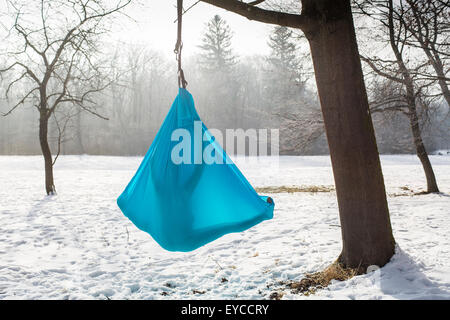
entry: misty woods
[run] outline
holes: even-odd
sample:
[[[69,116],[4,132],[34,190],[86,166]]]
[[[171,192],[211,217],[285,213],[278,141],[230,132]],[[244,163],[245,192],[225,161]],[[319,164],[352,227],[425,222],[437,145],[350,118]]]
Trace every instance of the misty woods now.
[[[280,128],[280,154],[327,154],[328,150],[308,50],[303,39],[286,27],[275,27],[268,41],[272,52],[267,56],[239,56],[232,51],[232,32],[221,17],[215,16],[205,28],[205,35],[199,38],[198,53],[185,58],[184,67],[190,90],[196,98],[198,111],[207,125],[219,129]],[[98,106],[96,110],[110,120],[99,118],[87,112],[79,112],[63,108],[49,119],[49,143],[53,153],[60,147],[63,154],[143,155],[151,143],[176,93],[176,67],[171,56],[158,50],[133,44],[114,46],[108,62],[109,75],[114,81],[99,95],[95,96]],[[0,154],[40,154],[38,130],[39,114],[32,111],[31,102],[23,105],[7,117],[0,118]],[[415,153],[413,140],[407,117],[390,110],[383,113],[376,112],[372,114],[380,153]],[[445,101],[437,101],[426,117],[421,117],[423,139],[429,151],[450,148],[448,128],[450,124]],[[225,32],[223,51],[219,51],[207,43],[216,28],[224,28]],[[388,95],[380,87],[380,83],[373,81],[369,87],[369,95],[381,102],[379,94]],[[1,99],[1,112],[6,112],[14,99]],[[4,75],[1,87],[6,91],[8,75]],[[59,134],[64,124],[63,137]],[[218,18],[221,25],[216,26]]]
[[[2,75],[1,89],[5,99],[0,100],[0,110],[6,117],[0,118],[0,154],[41,154],[43,142],[38,133],[42,124],[41,112],[33,112],[35,105],[43,102],[47,111],[47,141],[52,155],[70,154],[143,155],[153,140],[176,93],[176,66],[170,53],[159,52],[156,43],[153,48],[130,43],[108,43],[99,36],[108,29],[78,29],[57,61],[53,70],[48,64],[51,55],[44,57],[40,48],[28,34],[33,26],[23,26],[13,19],[16,36],[34,52],[33,59],[23,66],[15,64],[17,56],[3,56],[1,67]],[[328,149],[308,45],[302,33],[276,25],[266,40],[271,52],[267,55],[239,56],[233,44],[233,30],[221,16],[217,15],[206,21],[203,34],[199,35],[197,51],[184,59],[184,67],[190,90],[196,99],[197,108],[206,125],[220,130],[233,129],[280,129],[279,154],[328,154]],[[383,153],[415,153],[417,138],[411,133],[410,118],[392,106],[393,97],[403,96],[403,82],[395,83],[367,67],[366,79],[379,151]],[[443,80],[437,81],[432,68],[436,64],[426,64],[430,57],[419,50],[416,42],[401,45],[414,47],[417,62],[411,72],[430,79],[425,86],[421,83],[413,84],[422,93],[418,100],[416,115],[421,131],[421,139],[429,152],[441,149],[449,149],[449,120],[447,102],[439,96]],[[370,53],[385,42],[384,37],[368,37],[366,27],[357,28],[364,61],[382,64],[382,60]],[[47,60],[48,82],[45,87],[47,94],[42,101],[28,69],[46,67]],[[104,8],[105,13],[112,14],[127,3],[118,1],[116,7]],[[355,18],[363,26],[367,21],[363,13]],[[48,53],[57,52],[48,41]],[[445,68],[446,55],[438,62]],[[380,66],[395,74],[388,64]],[[52,35],[40,30],[43,39]],[[107,52],[98,50],[99,46],[108,47]],[[59,101],[57,93],[67,91]],[[418,35],[413,29],[414,24],[409,24],[411,33]],[[354,10],[364,13],[364,5]],[[53,34],[62,39],[68,34]],[[77,40],[82,45],[74,46]],[[43,19],[44,24],[52,21]],[[42,81],[47,78],[43,72]],[[421,65],[420,74],[416,69]]]
[[[280,154],[324,154],[328,152],[312,70],[312,65],[304,39],[286,27],[275,27],[267,40],[272,52],[267,56],[239,56],[233,52],[232,31],[223,18],[215,15],[205,26],[205,33],[199,37],[198,52],[185,59],[185,70],[189,83],[189,89],[195,97],[199,112],[207,125],[218,129],[235,128],[280,128]],[[82,154],[141,155],[145,153],[156,133],[176,93],[176,69],[171,56],[158,50],[133,44],[114,46],[108,62],[109,74],[113,80],[110,86],[94,98],[99,106],[99,112],[110,120],[106,121],[87,112],[62,110],[49,120],[49,143],[54,154],[61,147],[61,154]],[[19,108],[6,118],[0,119],[1,127],[0,154],[41,154],[37,132],[39,114],[30,111],[31,103],[24,103],[23,108]],[[374,113],[373,117],[380,153],[414,153],[414,145],[407,118],[386,109],[384,114]],[[444,101],[433,102],[433,111],[419,119],[423,125],[423,139],[429,151],[450,148],[448,136],[449,117],[444,117],[448,110]],[[386,88],[383,92],[379,82],[373,81],[368,94],[381,101],[380,94],[387,96]],[[14,101],[1,99],[1,112],[6,111]],[[1,88],[6,91],[9,75],[13,81],[13,75],[4,74]],[[60,131],[64,123],[63,138]]]

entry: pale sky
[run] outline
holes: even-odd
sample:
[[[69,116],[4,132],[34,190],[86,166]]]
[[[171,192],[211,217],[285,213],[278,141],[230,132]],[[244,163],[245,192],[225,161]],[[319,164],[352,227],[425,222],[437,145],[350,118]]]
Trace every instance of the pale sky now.
[[[184,45],[183,55],[190,55],[194,54],[200,42],[204,28],[206,22],[212,18],[215,14],[219,14],[227,21],[234,33],[232,44],[235,51],[240,55],[265,54],[269,52],[267,44],[268,36],[271,30],[272,26],[257,22],[251,21],[238,15],[204,3],[200,2],[183,16],[183,41]],[[172,55],[176,40],[177,26],[174,22],[177,13],[176,8],[176,0],[149,0],[141,2],[144,4],[134,6],[128,10],[128,14],[136,21],[120,23],[117,28],[118,29],[116,38],[126,42],[133,42],[143,44],[162,52],[166,52]],[[197,1],[195,0],[184,0],[184,8],[186,9]]]

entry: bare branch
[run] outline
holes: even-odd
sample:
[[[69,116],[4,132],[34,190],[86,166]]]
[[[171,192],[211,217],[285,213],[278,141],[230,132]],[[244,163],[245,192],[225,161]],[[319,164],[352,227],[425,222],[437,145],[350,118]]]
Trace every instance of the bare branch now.
[[[27,74],[29,74],[32,79],[39,85],[41,84],[41,83],[37,76],[24,64],[18,61],[16,61],[8,67],[5,68],[0,70],[0,74],[11,70],[16,66],[20,66],[26,70]]]
[[[25,103],[28,98],[33,94],[33,92],[39,89],[39,87],[37,87],[31,90],[18,102],[7,112],[6,113],[2,113],[2,116],[6,116],[10,114],[17,108],[21,105]]]
[[[375,63],[370,59],[361,55],[360,56],[361,60],[362,60],[368,64],[375,73],[386,78],[399,83],[404,83],[404,80],[400,78],[393,76],[393,75],[383,71],[375,65]]]

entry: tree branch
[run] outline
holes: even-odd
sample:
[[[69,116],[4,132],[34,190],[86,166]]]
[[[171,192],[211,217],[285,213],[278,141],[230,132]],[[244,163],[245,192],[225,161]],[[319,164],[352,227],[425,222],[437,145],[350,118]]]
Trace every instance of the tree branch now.
[[[39,87],[36,87],[31,90],[17,103],[7,112],[6,113],[2,113],[2,116],[6,116],[10,114],[17,108],[21,105],[25,103],[25,102],[31,94],[35,91],[39,89]]]
[[[404,83],[404,80],[400,78],[396,77],[381,70],[374,64],[372,60],[368,58],[361,55],[360,56],[361,60],[367,63],[372,70],[377,74],[388,79],[398,83]]]
[[[41,83],[37,77],[27,66],[20,62],[16,61],[8,67],[4,69],[0,69],[0,74],[7,71],[11,70],[15,66],[17,65],[23,67],[26,71],[31,77],[38,85],[41,85]]]
[[[258,8],[255,5],[263,1],[254,1],[250,3],[247,3],[236,0],[201,0],[201,1],[235,13],[245,17],[250,20],[258,21],[269,24],[274,24],[293,28],[302,29],[308,25],[307,19],[304,15],[292,14],[269,10]]]
[[[255,6],[265,1],[266,0],[257,0],[247,3],[252,6]]]

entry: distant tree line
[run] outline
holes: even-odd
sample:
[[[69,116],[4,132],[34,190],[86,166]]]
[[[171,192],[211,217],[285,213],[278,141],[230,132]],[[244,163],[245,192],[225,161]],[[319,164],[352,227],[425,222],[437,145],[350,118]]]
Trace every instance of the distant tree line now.
[[[233,31],[222,17],[217,15],[205,24],[204,34],[199,38],[198,54],[184,59],[184,67],[189,91],[193,94],[199,114],[208,127],[224,130],[228,128],[280,128],[280,153],[293,155],[328,154],[328,149],[308,49],[298,34],[286,27],[275,26],[267,40],[270,50],[270,55],[238,56],[233,46]],[[87,112],[72,112],[69,122],[63,123],[67,116],[62,113],[49,119],[49,145],[54,154],[59,147],[62,154],[145,155],[177,92],[176,77],[176,65],[171,57],[149,48],[133,44],[117,44],[108,60],[108,86],[97,97],[95,113],[101,114],[106,120]],[[378,112],[384,102],[397,91],[396,86],[388,83],[380,77],[369,77],[370,69],[367,76],[369,95],[374,102],[372,115],[380,153],[415,153],[415,147],[408,118],[390,108],[383,108],[383,112]],[[7,117],[0,118],[0,154],[40,154],[39,137],[39,113],[29,112],[32,105],[25,102],[22,108],[18,108]],[[448,105],[445,100],[433,97],[426,111],[418,112],[423,142],[429,152],[441,149],[450,149]],[[1,111],[9,111],[11,100],[1,99],[0,104]],[[368,50],[374,46],[374,42],[361,45]],[[0,86],[6,91],[6,73]],[[436,80],[434,89],[442,83]],[[65,126],[61,137],[61,127]]]

